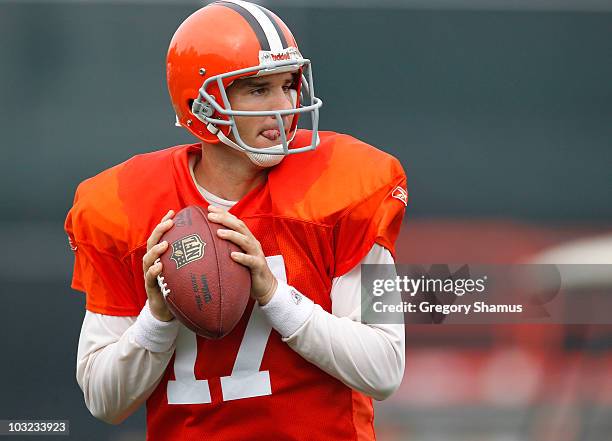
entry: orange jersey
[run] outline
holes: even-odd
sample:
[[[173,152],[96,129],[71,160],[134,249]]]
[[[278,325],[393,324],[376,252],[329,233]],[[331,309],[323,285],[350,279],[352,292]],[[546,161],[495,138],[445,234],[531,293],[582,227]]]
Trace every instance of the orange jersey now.
[[[370,399],[325,373],[290,349],[260,315],[251,300],[240,322],[232,332],[221,340],[206,340],[182,328],[177,341],[177,348],[160,383],[147,402],[147,440],[215,440],[258,439],[291,440],[374,440],[372,403]],[[349,136],[328,132],[320,132],[321,143],[315,151],[288,156],[269,172],[267,181],[243,197],[230,211],[243,220],[260,242],[275,274],[330,312],[332,279],[347,273],[378,243],[393,252],[407,200],[405,175],[399,162],[391,156]],[[169,208],[177,211],[188,205],[208,206],[196,186],[189,171],[189,156],[201,153],[201,145],[195,144],[174,147],[134,157],[80,184],[64,225],[76,255],[72,287],[87,294],[87,309],[103,315],[137,316],[146,301],[142,268],[142,259],[150,233]],[[309,143],[310,132],[298,131],[293,146]]]

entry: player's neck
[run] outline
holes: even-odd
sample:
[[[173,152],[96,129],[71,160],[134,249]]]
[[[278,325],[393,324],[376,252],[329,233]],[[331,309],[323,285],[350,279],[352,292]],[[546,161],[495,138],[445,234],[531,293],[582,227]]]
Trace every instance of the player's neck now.
[[[202,157],[195,165],[194,170],[195,179],[201,187],[223,199],[235,201],[239,200],[251,190],[264,182],[267,177],[267,171],[252,164],[246,156],[240,152],[222,145],[203,144]]]

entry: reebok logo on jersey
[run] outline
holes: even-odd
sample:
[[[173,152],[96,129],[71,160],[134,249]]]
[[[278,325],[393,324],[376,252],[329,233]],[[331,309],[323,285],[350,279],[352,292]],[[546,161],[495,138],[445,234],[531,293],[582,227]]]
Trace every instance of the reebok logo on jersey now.
[[[77,246],[74,241],[72,237],[69,234],[68,239],[68,241],[70,248],[72,251],[76,251],[77,250]]]
[[[399,186],[397,186],[393,191],[391,195],[392,197],[397,199],[401,201],[406,207],[407,205],[408,199],[408,195],[407,191],[403,188]]]

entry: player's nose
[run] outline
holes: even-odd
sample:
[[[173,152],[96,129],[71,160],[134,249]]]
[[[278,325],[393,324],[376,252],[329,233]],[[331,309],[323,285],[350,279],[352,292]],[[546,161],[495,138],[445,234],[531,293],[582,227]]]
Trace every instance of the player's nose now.
[[[295,105],[291,93],[282,87],[276,88],[273,95],[273,101],[271,105],[274,110],[289,110],[294,109]],[[283,122],[286,129],[288,129],[293,119],[293,115],[282,115]],[[276,122],[276,117],[273,116],[270,118]]]
[[[287,91],[284,87],[275,88],[274,99],[274,104],[276,109],[285,110],[294,109],[294,104],[291,91]]]

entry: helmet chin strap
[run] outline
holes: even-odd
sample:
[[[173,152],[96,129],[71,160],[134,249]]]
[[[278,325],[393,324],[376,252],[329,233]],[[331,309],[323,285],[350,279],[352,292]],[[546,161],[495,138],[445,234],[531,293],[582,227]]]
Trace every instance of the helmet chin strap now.
[[[225,136],[221,130],[218,131],[217,136],[222,143],[239,151],[244,152],[251,162],[256,165],[261,167],[268,168],[277,165],[284,159],[285,155],[274,155],[264,153],[267,151],[282,148],[282,145],[278,145],[264,148],[261,148],[262,153],[255,153],[246,151],[234,142]]]

